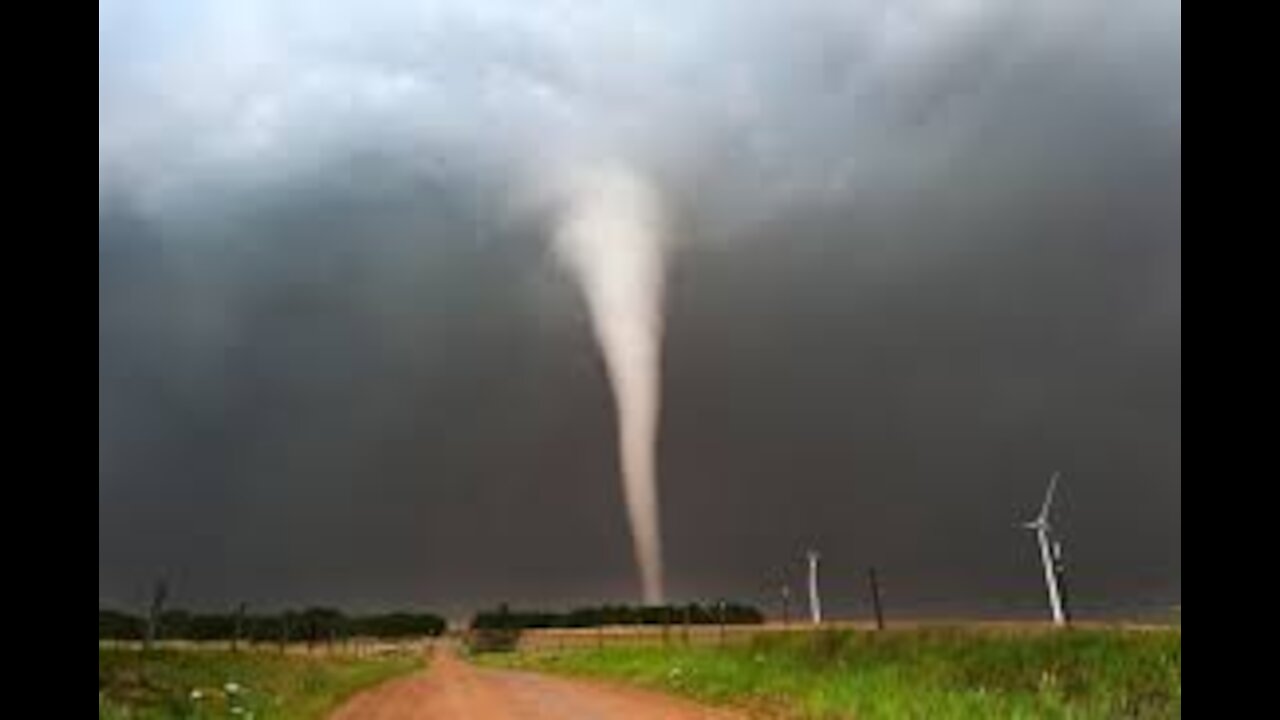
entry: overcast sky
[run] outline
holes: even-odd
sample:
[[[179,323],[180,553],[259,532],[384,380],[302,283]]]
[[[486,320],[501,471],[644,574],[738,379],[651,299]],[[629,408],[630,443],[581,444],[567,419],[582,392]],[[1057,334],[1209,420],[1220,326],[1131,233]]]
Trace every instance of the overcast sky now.
[[[617,470],[612,399],[582,300],[550,254],[544,199],[548,180],[567,165],[617,159],[652,180],[672,220],[659,469],[669,589],[676,599],[726,596],[758,601],[785,576],[796,582],[804,548],[823,551],[828,603],[837,613],[863,610],[865,568],[878,565],[893,608],[923,612],[1038,610],[1044,595],[1033,538],[1013,525],[1033,513],[1051,471],[1064,471],[1058,514],[1077,602],[1098,609],[1181,601],[1181,4],[1158,0],[847,0],[655,2],[99,0],[99,603],[136,608],[157,576],[169,577],[178,605],[325,603],[356,608],[425,605],[455,611],[503,600],[551,607],[638,594]]]

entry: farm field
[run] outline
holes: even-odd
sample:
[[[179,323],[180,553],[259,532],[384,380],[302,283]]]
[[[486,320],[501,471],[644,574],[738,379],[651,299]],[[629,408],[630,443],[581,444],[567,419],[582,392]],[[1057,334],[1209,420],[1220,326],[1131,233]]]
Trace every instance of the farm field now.
[[[422,667],[422,657],[414,653],[397,653],[368,657],[335,654],[313,657],[300,652],[282,654],[269,650],[233,653],[223,650],[166,648],[145,654],[134,648],[99,647],[99,720],[164,720],[175,718],[250,717],[260,720],[311,720],[325,717],[333,708],[358,691]]]
[[[712,703],[746,708],[767,716],[874,719],[879,718],[1175,718],[1181,716],[1181,629],[1084,629],[1065,632],[1039,632],[1022,628],[930,628],[876,632],[846,630],[814,633],[766,633],[726,645],[673,643],[667,646],[612,642],[598,648],[585,644],[568,649],[480,655],[481,664],[623,681]]]

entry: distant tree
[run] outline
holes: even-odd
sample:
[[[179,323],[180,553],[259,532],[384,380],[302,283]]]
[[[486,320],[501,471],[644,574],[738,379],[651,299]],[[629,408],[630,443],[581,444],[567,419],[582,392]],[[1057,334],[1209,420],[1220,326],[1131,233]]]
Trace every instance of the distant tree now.
[[[448,625],[443,618],[437,615],[422,613],[397,612],[386,614],[357,617],[352,622],[354,634],[369,637],[385,639],[400,639],[418,637],[433,637],[442,634]]]
[[[100,609],[99,614],[99,640],[135,641],[143,639],[146,633],[146,621],[139,617],[116,611]]]
[[[193,627],[192,616],[190,612],[179,609],[172,609],[161,612],[155,622],[156,629],[152,639],[166,638],[176,640],[192,640]]]
[[[300,611],[287,610],[277,614],[248,614],[242,607],[231,613],[195,613],[179,608],[166,609],[161,603],[161,611],[146,619],[100,608],[99,638],[107,640],[169,639],[199,641],[234,641],[238,638],[257,643],[305,640],[311,643],[326,642],[355,635],[385,639],[401,639],[438,636],[447,629],[447,622],[439,615],[423,612],[400,612],[354,616],[349,616],[336,609],[315,607]]]
[[[309,645],[321,642],[329,641],[338,636],[345,636],[347,628],[347,621],[345,616],[338,610],[327,608],[312,607],[305,610],[300,615],[301,627],[303,635]]]

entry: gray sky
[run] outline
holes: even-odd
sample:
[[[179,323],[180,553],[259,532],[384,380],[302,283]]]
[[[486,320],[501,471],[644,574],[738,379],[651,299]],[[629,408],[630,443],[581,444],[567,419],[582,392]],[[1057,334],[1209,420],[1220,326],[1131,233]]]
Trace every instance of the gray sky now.
[[[612,401],[582,301],[548,253],[544,184],[566,164],[617,157],[654,179],[676,228],[668,285],[660,475],[669,586],[674,597],[757,596],[812,543],[826,555],[829,604],[838,612],[862,608],[864,568],[879,565],[894,607],[922,612],[1036,610],[1043,600],[1032,538],[1012,526],[1034,510],[1049,472],[1064,470],[1060,513],[1077,601],[1095,608],[1170,602],[1181,598],[1181,11],[1178,2],[1039,0],[708,2],[300,2],[99,0],[99,602],[136,606],[159,574],[172,578],[176,602],[201,605],[325,602],[366,608],[419,603],[456,611],[497,600],[553,605],[632,597],[638,592],[617,479]]]

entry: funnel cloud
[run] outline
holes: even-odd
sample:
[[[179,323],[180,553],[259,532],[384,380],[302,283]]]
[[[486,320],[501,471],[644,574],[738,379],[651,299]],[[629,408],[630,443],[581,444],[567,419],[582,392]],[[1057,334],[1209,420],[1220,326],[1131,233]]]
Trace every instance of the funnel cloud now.
[[[574,171],[566,182],[567,198],[554,235],[559,256],[582,288],[607,367],[617,414],[620,466],[628,517],[645,603],[663,603],[664,593],[656,460],[661,391],[660,387],[665,237],[661,208],[654,190],[635,172],[616,164]]]

